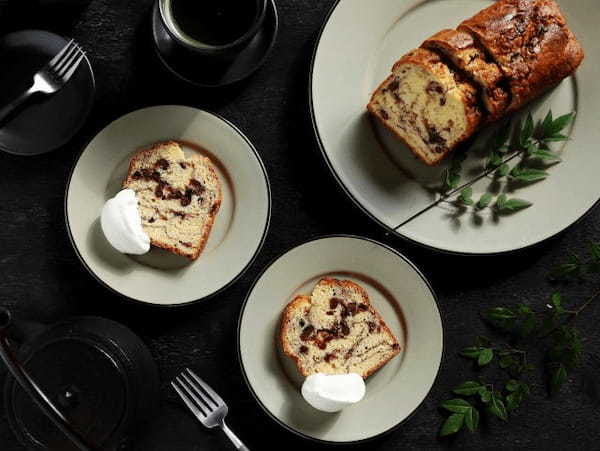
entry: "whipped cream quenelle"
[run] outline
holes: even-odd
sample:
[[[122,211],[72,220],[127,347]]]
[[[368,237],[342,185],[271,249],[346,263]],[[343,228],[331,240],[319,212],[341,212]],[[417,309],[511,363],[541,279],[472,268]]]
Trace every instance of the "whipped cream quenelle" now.
[[[332,413],[337,412],[350,405],[359,402],[364,396],[366,392],[366,387],[363,378],[357,373],[329,375],[321,373],[317,373],[307,377],[303,383],[301,392],[304,398],[310,405],[319,410]]]
[[[117,194],[114,198],[108,200],[103,207],[101,214],[101,225],[104,235],[112,246],[117,250],[122,253],[139,255],[147,253],[150,249],[150,239],[144,231],[142,227],[141,218],[138,209],[138,201],[135,192],[131,189],[124,189]]]

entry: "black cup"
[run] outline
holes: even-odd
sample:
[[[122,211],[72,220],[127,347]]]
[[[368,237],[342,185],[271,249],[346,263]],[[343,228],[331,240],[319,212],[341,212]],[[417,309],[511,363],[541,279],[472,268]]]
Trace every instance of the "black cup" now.
[[[194,0],[157,0],[162,24],[175,43],[192,56],[209,57],[219,62],[232,61],[242,51],[246,48],[262,27],[267,9],[267,0],[237,0],[241,2],[249,2],[244,5],[247,9],[243,13],[251,12],[251,17],[244,17],[243,23],[230,24],[236,28],[232,31],[230,40],[221,40],[217,42],[200,38],[193,34],[194,19],[200,24],[220,20],[216,16],[219,6],[220,0],[196,0],[196,5],[208,5],[203,12],[201,6],[196,6],[198,17],[183,16],[177,9],[177,4],[181,4],[186,1],[190,2]]]

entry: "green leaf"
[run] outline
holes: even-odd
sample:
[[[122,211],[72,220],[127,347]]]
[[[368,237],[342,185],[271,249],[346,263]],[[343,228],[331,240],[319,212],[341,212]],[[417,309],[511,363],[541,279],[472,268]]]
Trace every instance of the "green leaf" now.
[[[579,268],[579,265],[570,263],[565,263],[567,264],[562,264],[556,267],[552,274],[554,278],[560,278],[572,275],[577,272],[578,272]]]
[[[503,202],[500,208],[501,211],[510,212],[514,212],[522,210],[534,205],[530,202],[525,200],[519,199],[514,198],[514,199],[507,200]]]
[[[445,169],[443,174],[444,190],[446,191],[457,188],[459,184],[461,179],[460,171],[458,172],[449,169]]]
[[[491,398],[491,403],[488,408],[488,411],[492,414],[505,421],[509,418],[507,412],[506,407],[500,395],[494,392]]]
[[[471,187],[466,187],[468,188],[463,189],[460,194],[458,198],[459,201],[466,205],[473,205],[474,201],[472,200],[473,190]]]
[[[561,161],[561,159],[559,155],[551,151],[543,149],[537,149],[531,153],[530,156],[534,158],[538,158],[545,161]]]
[[[544,138],[544,142],[563,142],[568,140],[569,138],[566,136],[561,134],[557,134],[552,136]]]
[[[479,356],[481,352],[482,348],[480,347],[468,347],[464,349],[463,349],[460,354],[465,357],[473,359],[477,359]]]
[[[478,394],[485,386],[479,382],[475,381],[466,381],[452,390],[456,394],[466,396],[472,396]]]
[[[475,408],[470,408],[464,415],[464,420],[466,425],[470,432],[475,432],[478,427],[479,423],[479,411]]]
[[[464,424],[465,416],[461,414],[456,413],[449,416],[443,424],[440,432],[440,436],[446,436],[454,434],[461,430]]]
[[[553,115],[551,110],[549,110],[543,121],[542,126],[542,136],[550,136],[550,128],[553,122]]]
[[[567,372],[565,367],[561,363],[554,371],[551,378],[551,387],[553,392],[558,392],[567,379]]]
[[[507,176],[510,172],[510,168],[507,164],[503,164],[498,168],[497,173],[499,177],[503,177]]]
[[[503,160],[501,154],[495,151],[493,151],[490,155],[487,164],[487,168],[490,169],[495,168],[501,165]]]
[[[560,293],[556,292],[552,294],[551,299],[552,304],[556,313],[561,314],[565,311],[562,305],[562,297]]]
[[[501,307],[497,307],[489,310],[484,314],[487,318],[495,320],[500,320],[511,319],[516,318],[516,314],[511,310],[507,308]]]
[[[441,407],[451,412],[458,413],[464,413],[473,406],[467,401],[461,398],[455,398],[453,399],[447,400],[441,403]]]
[[[510,393],[510,394],[506,396],[506,405],[507,411],[511,411],[519,407],[519,396],[515,393]]]
[[[590,242],[590,254],[592,261],[596,262],[600,262],[600,244],[594,242]]]
[[[479,394],[482,402],[487,404],[488,403],[491,401],[492,393],[491,391],[486,388],[482,389]]]
[[[478,360],[477,362],[480,367],[488,365],[492,360],[494,356],[494,354],[493,349],[489,348],[484,348],[479,355]]]
[[[513,379],[512,379],[506,382],[506,389],[511,392],[514,392],[518,390],[520,383],[517,381]]]
[[[491,193],[484,193],[479,200],[477,204],[478,209],[483,209],[488,207],[491,203],[493,196]]]
[[[535,143],[531,141],[527,147],[526,152],[528,156],[531,156],[535,151],[539,150]]]
[[[506,194],[502,194],[498,196],[496,202],[496,206],[499,210],[503,210],[507,201],[507,197]]]
[[[538,169],[523,168],[519,166],[515,166],[510,172],[510,176],[513,180],[525,182],[529,182],[529,183],[542,180],[548,177],[549,174],[546,171]]]
[[[572,121],[575,116],[575,113],[571,113],[561,116],[553,121],[547,129],[544,134],[544,138],[553,136],[565,129]]]
[[[567,262],[559,265],[552,270],[551,275],[554,278],[565,278],[576,275],[581,275],[583,267],[581,260],[576,254],[571,253]]]
[[[508,356],[502,356],[499,361],[499,364],[502,369],[505,369],[510,367],[516,364],[517,360],[514,356],[510,355],[506,355]]]
[[[527,117],[523,125],[520,136],[520,143],[522,147],[527,147],[530,139],[532,138],[534,129],[534,123],[533,118],[531,112],[529,112]]]

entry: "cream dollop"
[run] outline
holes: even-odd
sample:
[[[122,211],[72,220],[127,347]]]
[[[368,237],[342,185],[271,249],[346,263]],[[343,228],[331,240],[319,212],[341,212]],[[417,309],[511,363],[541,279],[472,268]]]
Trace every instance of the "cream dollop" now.
[[[347,374],[329,375],[321,373],[317,373],[307,377],[303,383],[301,392],[304,398],[310,405],[319,410],[326,412],[337,412],[350,405],[359,402],[364,396],[366,392],[366,387],[363,379],[359,374],[353,373]]]
[[[150,239],[144,231],[142,227],[141,218],[138,209],[138,201],[135,192],[131,189],[124,189],[117,194],[114,198],[108,200],[103,207],[101,214],[101,227],[106,238],[115,249],[122,253],[139,255],[147,253],[150,249]]]

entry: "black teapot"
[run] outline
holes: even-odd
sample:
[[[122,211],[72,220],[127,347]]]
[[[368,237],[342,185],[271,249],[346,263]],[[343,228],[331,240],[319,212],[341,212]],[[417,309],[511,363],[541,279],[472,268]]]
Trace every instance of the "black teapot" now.
[[[128,436],[137,425],[155,414],[159,400],[159,381],[157,368],[148,350],[140,339],[127,328],[113,321],[97,317],[84,317],[74,318],[48,326],[13,319],[8,310],[0,308],[0,356],[14,377],[7,376],[4,391],[5,408],[12,430],[25,447],[32,450],[104,450],[109,451],[126,448]],[[17,353],[10,347],[13,340],[21,343]]]

